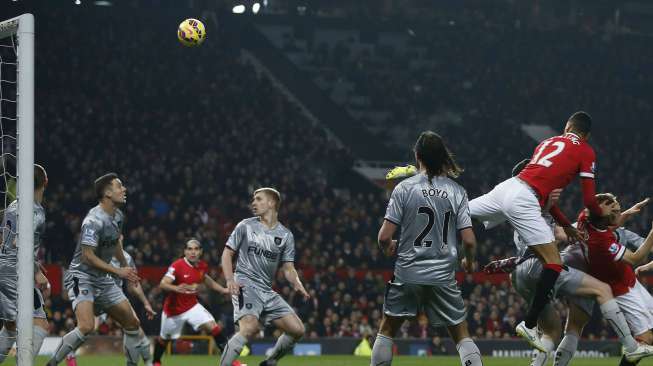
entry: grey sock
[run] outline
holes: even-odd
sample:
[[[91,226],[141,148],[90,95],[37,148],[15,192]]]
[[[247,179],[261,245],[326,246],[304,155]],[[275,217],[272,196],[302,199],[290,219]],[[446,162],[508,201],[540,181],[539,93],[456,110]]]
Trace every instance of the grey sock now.
[[[151,348],[151,344],[150,339],[146,336],[141,328],[139,332],[140,339],[137,347],[140,355],[144,361],[146,365],[152,360]]]
[[[571,333],[566,333],[559,345],[555,353],[554,366],[567,366],[570,362],[573,357],[578,346],[578,335]]]
[[[287,354],[294,346],[296,342],[295,339],[285,333],[284,332],[278,339],[270,355],[267,359],[269,359],[277,361]]]
[[[626,351],[629,352],[634,351],[637,347],[637,343],[633,337],[623,314],[620,309],[616,300],[612,299],[600,305],[600,308],[603,316],[613,329],[619,338]]]
[[[4,326],[0,332],[0,363],[4,362],[11,348],[16,340],[16,331],[10,331]]]
[[[140,355],[140,351],[138,348],[140,340],[140,329],[133,330],[129,330],[123,329],[123,347],[126,357],[128,366],[134,366],[138,365]]]
[[[457,349],[460,356],[462,366],[482,366],[481,354],[478,348],[471,338],[464,338],[456,345],[456,349]]]
[[[377,336],[373,346],[370,366],[389,366],[392,364],[393,350],[393,339],[385,336],[381,334],[377,334]]]
[[[47,330],[44,329],[39,326],[34,326],[33,329],[33,354],[35,358],[37,357],[40,349],[43,343],[44,339],[47,335],[48,334]]]
[[[542,344],[547,348],[547,352],[542,352],[538,350],[534,350],[534,356],[531,362],[530,366],[544,366],[547,362],[549,358],[549,354],[554,350],[554,344],[552,340],[547,336],[542,336],[541,339]]]
[[[223,351],[220,359],[219,366],[231,366],[233,362],[237,359],[241,352],[244,346],[247,342],[247,339],[239,333],[236,333],[229,341]]]
[[[85,341],[85,337],[78,328],[74,328],[71,332],[67,333],[63,338],[62,341],[56,350],[54,355],[47,364],[49,365],[57,365],[65,358],[67,354],[76,350]]]

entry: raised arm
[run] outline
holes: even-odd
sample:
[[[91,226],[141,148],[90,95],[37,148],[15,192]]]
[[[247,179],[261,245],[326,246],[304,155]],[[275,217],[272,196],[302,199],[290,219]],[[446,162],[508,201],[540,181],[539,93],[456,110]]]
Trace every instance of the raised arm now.
[[[623,260],[633,265],[637,265],[647,258],[653,246],[653,227],[643,243],[634,253],[627,249],[626,248],[623,258]]]

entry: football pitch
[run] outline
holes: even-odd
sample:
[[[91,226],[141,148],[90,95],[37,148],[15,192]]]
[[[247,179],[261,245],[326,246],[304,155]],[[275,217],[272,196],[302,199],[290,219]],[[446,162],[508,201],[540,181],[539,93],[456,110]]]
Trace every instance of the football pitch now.
[[[369,358],[352,356],[306,356],[304,357],[285,357],[278,366],[369,366]],[[393,366],[460,366],[459,358],[453,356],[435,357],[398,356],[393,359]],[[218,360],[217,356],[212,357],[204,356],[169,356],[162,359],[164,366],[215,366]],[[125,359],[121,356],[86,356],[78,358],[78,366],[112,366],[125,365]],[[576,358],[569,364],[573,366],[616,366],[620,363],[618,358]],[[483,366],[527,366],[530,360],[526,358],[497,358],[487,357],[483,359]],[[249,366],[258,366],[263,357],[244,357],[239,360]],[[641,361],[637,366],[653,366],[653,359]],[[48,361],[45,357],[39,357],[35,365],[42,366]],[[11,358],[6,364],[15,366],[15,359]]]

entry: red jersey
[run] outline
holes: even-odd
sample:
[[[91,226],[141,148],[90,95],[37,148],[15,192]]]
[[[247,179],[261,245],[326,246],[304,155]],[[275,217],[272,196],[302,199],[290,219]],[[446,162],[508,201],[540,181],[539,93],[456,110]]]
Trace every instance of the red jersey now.
[[[585,213],[581,213],[578,219],[579,228],[585,230],[589,237],[585,245],[585,253],[589,263],[589,274],[602,281],[609,284],[615,297],[627,293],[635,284],[636,280],[636,276],[631,266],[622,260],[626,251],[625,247],[618,243],[616,236],[612,230],[608,229],[603,230],[595,228],[589,223]]]
[[[177,285],[184,284],[199,284],[204,281],[204,277],[208,269],[208,264],[201,260],[193,267],[185,258],[181,258],[172,263],[165,275],[173,280],[173,284]],[[167,316],[173,316],[181,314],[187,311],[198,303],[197,295],[193,294],[182,294],[174,292],[169,292],[166,296],[163,307],[163,310]]]
[[[540,203],[543,208],[552,190],[565,187],[578,175],[582,178],[594,179],[595,173],[595,153],[590,145],[571,132],[560,136],[556,136],[543,141],[537,146],[529,164],[521,171],[518,177],[529,184],[539,195]]]

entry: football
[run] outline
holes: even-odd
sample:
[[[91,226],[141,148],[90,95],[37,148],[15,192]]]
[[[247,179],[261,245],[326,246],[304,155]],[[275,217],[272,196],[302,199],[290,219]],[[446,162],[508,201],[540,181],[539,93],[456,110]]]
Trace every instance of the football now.
[[[181,22],[178,28],[177,36],[179,40],[184,46],[193,47],[197,46],[203,43],[206,37],[206,32],[204,24],[200,21],[196,19],[190,18]]]

